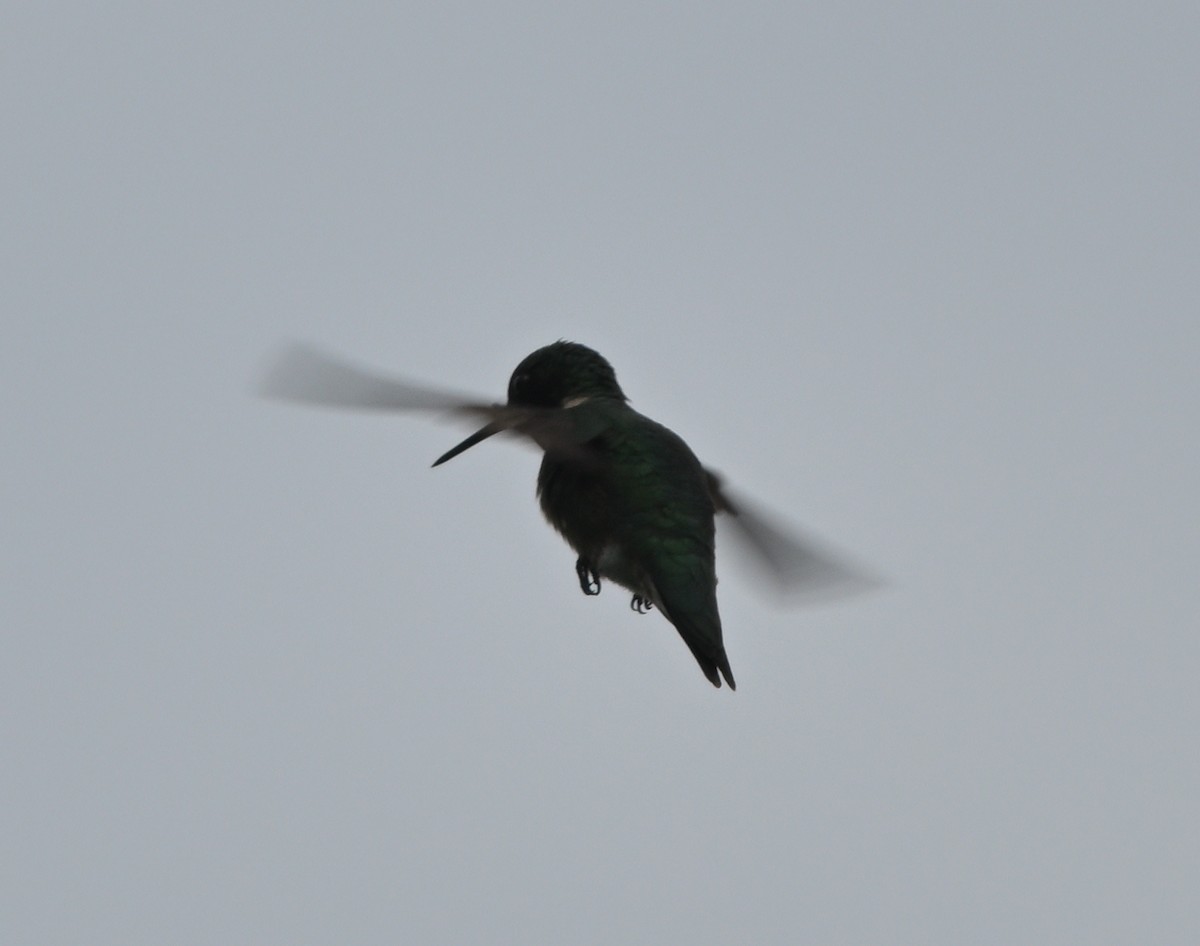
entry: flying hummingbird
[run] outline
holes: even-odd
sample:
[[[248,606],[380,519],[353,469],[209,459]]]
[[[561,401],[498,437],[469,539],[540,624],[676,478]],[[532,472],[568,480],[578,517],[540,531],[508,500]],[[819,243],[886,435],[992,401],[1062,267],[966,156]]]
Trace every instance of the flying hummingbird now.
[[[577,554],[575,572],[584,595],[597,595],[606,579],[632,592],[631,607],[641,614],[657,608],[676,629],[710,682],[736,687],[724,644],[716,594],[714,515],[725,512],[740,528],[741,536],[780,586],[821,591],[859,589],[871,582],[808,542],[793,538],[730,497],[717,474],[705,468],[679,435],[631,408],[607,359],[585,345],[561,340],[527,355],[510,376],[507,404],[494,404],[365,371],[306,346],[294,345],[284,351],[264,379],[261,394],[307,404],[367,410],[448,410],[486,420],[484,426],[433,462],[436,467],[496,433],[511,432],[533,441],[544,452],[536,489],[543,514]]]

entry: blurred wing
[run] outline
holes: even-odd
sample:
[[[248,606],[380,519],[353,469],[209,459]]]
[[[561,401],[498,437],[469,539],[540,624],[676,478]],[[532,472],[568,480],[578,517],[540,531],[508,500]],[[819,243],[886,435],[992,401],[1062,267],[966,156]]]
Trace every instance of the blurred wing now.
[[[306,345],[294,343],[284,349],[271,364],[260,385],[259,392],[264,397],[315,406],[374,411],[456,410],[485,416],[495,408],[473,398],[380,375],[347,363]]]
[[[486,403],[476,398],[378,374],[351,364],[307,345],[292,343],[283,350],[270,365],[258,389],[260,396],[311,406],[380,412],[429,411],[449,412],[486,420],[485,426],[438,459],[434,465],[442,463],[488,437],[506,431],[520,435],[563,458],[583,463],[595,463],[595,458],[583,443],[584,437],[574,409],[530,408]]]
[[[815,540],[778,525],[775,517],[755,508],[742,497],[732,498],[718,475],[706,469],[711,494],[718,513],[726,513],[730,532],[738,543],[752,554],[754,562],[777,590],[791,597],[813,599],[838,597],[865,592],[879,587],[882,583],[864,571],[848,564]]]

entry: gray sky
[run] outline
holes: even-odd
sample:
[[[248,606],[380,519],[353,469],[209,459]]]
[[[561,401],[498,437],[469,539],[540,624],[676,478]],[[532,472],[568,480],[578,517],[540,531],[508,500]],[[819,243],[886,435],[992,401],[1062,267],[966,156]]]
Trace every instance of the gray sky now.
[[[920,944],[1194,943],[1200,940],[1200,758],[1198,746],[1200,291],[1200,17],[1194,4],[327,4],[20,4],[0,32],[4,118],[0,378],[4,438],[0,693],[0,940],[7,944]],[[590,344],[611,359],[634,406],[673,428],[736,486],[888,576],[886,591],[818,609],[780,608],[719,548],[722,612],[738,693],[713,690],[662,616],[635,616],[618,590],[582,597],[569,551],[536,510],[534,452],[495,440],[434,471],[428,464],[466,431],[418,418],[363,417],[263,403],[249,394],[266,358],[288,337],[305,338],[382,369],[499,398],[523,355],[561,336]]]

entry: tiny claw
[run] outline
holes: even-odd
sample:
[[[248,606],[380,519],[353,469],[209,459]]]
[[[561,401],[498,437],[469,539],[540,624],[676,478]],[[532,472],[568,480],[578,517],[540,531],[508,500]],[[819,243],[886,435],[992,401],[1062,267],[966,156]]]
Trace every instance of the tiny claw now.
[[[581,556],[576,563],[576,571],[583,594],[591,596],[598,595],[600,591],[600,581],[599,576],[586,560]]]
[[[631,600],[631,609],[640,614],[648,613],[654,606],[651,600],[635,594]]]

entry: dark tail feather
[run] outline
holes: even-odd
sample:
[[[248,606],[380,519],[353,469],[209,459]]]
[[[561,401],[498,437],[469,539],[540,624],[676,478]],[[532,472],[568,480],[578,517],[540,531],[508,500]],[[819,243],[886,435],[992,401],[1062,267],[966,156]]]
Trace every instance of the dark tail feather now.
[[[720,655],[720,661],[719,665],[722,673],[731,691],[736,691],[736,683],[733,677],[729,661],[723,649]]]
[[[720,688],[722,684],[722,675],[731,690],[736,690],[736,684],[723,646],[715,657],[701,652],[688,636],[681,632],[681,636],[689,648],[707,679],[716,687]]]
[[[675,596],[663,594],[663,583],[653,580],[650,587],[651,596],[661,612],[675,628],[696,659],[702,671],[712,684],[719,688],[722,684],[722,675],[731,690],[736,690],[736,686],[722,640],[721,626],[714,593],[710,586],[707,601],[695,609],[689,609],[670,600]]]

